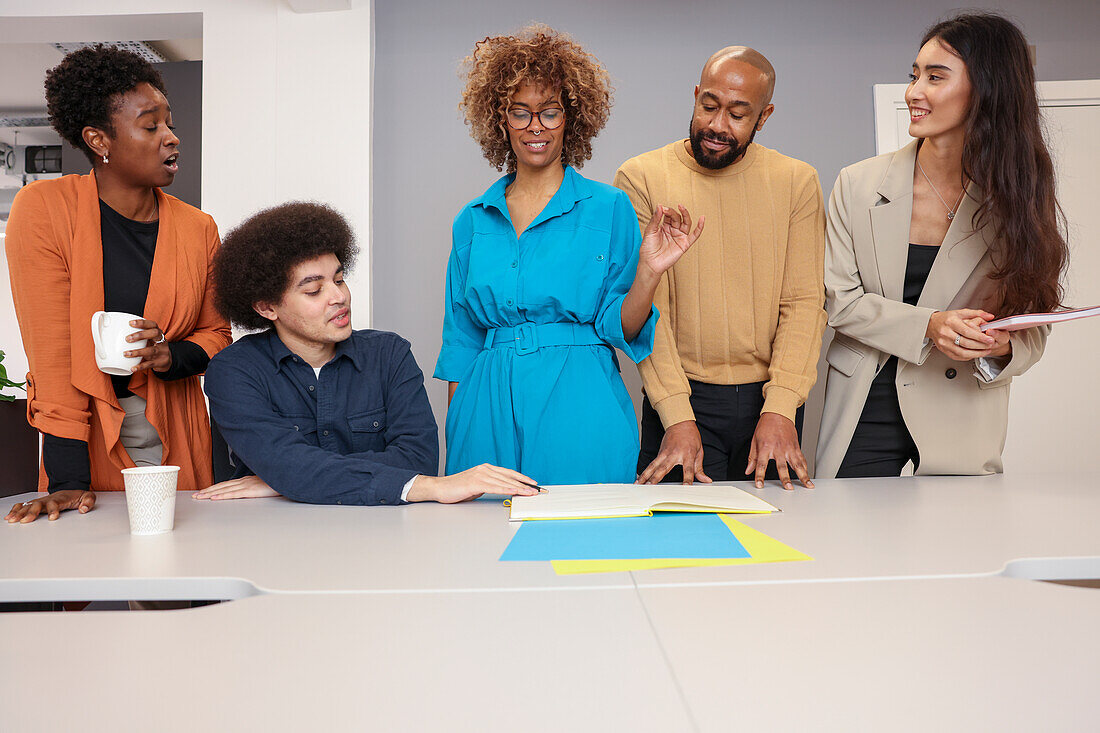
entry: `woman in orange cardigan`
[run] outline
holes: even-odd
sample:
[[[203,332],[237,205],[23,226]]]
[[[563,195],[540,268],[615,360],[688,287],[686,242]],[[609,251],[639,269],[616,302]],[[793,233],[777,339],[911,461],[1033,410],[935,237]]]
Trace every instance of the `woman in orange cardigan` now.
[[[7,522],[32,522],[43,510],[52,521],[66,508],[87,512],[95,505],[95,490],[122,490],[121,469],[138,465],[179,465],[179,490],[198,490],[213,483],[210,430],[199,378],[210,358],[232,340],[228,323],[215,312],[207,273],[219,236],[211,217],[159,190],[171,183],[178,168],[178,142],[160,73],[133,53],[101,46],[74,51],[46,75],[46,96],[52,126],[66,140],[86,154],[94,166],[91,174],[34,182],[21,190],[13,203],[5,236],[14,303],[31,372],[27,376],[29,423],[43,433],[43,466],[39,488],[49,495],[12,507]],[[143,358],[130,376],[112,377],[96,368],[90,324],[93,313],[100,310],[139,313],[129,340],[149,343],[126,354]]]

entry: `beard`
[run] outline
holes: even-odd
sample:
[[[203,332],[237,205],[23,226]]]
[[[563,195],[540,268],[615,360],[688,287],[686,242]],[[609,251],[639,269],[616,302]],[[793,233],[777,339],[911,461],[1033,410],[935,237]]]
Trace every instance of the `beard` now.
[[[736,137],[732,135],[716,134],[704,129],[695,130],[693,115],[689,131],[689,139],[692,153],[696,162],[704,168],[715,170],[724,168],[734,163],[746,152],[749,146],[753,142],[757,130],[755,124],[749,138],[743,145],[739,143]],[[706,149],[701,145],[704,139],[716,142],[728,144],[728,149],[724,153],[716,154]]]

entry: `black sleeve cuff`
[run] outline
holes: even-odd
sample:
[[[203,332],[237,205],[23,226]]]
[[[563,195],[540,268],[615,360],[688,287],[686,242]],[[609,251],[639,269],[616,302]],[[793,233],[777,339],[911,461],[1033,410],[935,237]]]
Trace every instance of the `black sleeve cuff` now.
[[[90,462],[87,442],[75,439],[61,438],[46,433],[43,437],[43,461],[48,480],[48,489],[50,493],[63,490],[86,490],[90,488]]]
[[[171,381],[186,378],[204,373],[209,362],[210,358],[202,347],[192,342],[184,340],[176,342],[166,342],[172,357],[172,364],[165,373],[149,370],[160,379],[166,381]]]

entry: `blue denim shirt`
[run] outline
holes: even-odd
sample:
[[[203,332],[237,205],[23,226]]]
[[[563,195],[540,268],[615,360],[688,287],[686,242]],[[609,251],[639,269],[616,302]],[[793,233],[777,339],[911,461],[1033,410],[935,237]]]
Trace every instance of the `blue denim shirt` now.
[[[409,343],[394,333],[361,329],[336,346],[336,354],[321,370],[319,379],[308,362],[291,352],[272,330],[245,336],[216,355],[206,369],[205,386],[212,416],[232,449],[239,476],[254,473],[285,497],[316,504],[399,504],[403,486],[416,474],[436,475],[438,468],[438,443],[436,423],[425,392],[422,372],[413,358]]]

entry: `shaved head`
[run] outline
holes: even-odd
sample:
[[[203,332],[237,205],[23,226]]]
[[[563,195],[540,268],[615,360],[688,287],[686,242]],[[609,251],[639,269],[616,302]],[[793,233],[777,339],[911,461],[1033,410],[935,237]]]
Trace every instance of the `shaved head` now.
[[[710,57],[703,68],[699,82],[694,91],[694,106],[687,148],[697,163],[705,168],[716,170],[734,164],[746,154],[755,136],[775,109],[770,100],[774,89],[775,73],[771,64],[762,54],[748,47],[732,46],[722,49]]]
[[[741,46],[729,46],[718,51],[709,58],[702,69],[700,83],[704,84],[707,76],[717,71],[728,62],[734,61],[749,65],[761,72],[766,79],[766,92],[761,104],[765,106],[770,103],[774,91],[775,79],[775,72],[774,68],[764,55],[749,47]]]

